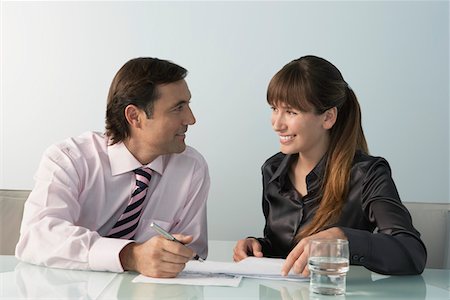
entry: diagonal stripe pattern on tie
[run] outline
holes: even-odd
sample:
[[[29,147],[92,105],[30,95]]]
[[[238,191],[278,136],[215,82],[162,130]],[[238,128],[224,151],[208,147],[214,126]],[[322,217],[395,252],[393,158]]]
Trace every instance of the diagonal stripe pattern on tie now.
[[[125,210],[117,222],[114,226],[109,232],[107,236],[112,238],[133,239],[137,229],[139,221],[143,208],[143,206],[147,192],[148,187],[151,177],[151,169],[147,168],[139,168],[134,171],[136,178],[135,188],[134,189],[129,202]]]

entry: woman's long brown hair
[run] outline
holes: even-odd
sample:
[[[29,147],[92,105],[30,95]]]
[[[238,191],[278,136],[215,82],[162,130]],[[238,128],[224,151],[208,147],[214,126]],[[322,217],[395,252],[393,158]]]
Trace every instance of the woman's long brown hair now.
[[[304,112],[312,112],[319,115],[331,108],[336,107],[338,111],[336,122],[330,130],[330,143],[327,153],[325,175],[322,184],[322,198],[313,219],[300,230],[295,237],[297,241],[302,238],[318,232],[337,221],[347,196],[350,177],[350,171],[356,150],[368,153],[367,143],[362,128],[360,107],[355,94],[345,81],[340,72],[335,66],[326,60],[315,56],[304,56],[285,65],[270,81],[267,93],[267,100],[270,105],[276,106],[281,103]]]

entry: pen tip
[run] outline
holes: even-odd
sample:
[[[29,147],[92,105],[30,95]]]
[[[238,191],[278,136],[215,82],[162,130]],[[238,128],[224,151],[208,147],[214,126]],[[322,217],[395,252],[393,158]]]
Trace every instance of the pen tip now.
[[[202,262],[204,262],[204,259],[202,258],[197,254],[192,258],[195,260]]]

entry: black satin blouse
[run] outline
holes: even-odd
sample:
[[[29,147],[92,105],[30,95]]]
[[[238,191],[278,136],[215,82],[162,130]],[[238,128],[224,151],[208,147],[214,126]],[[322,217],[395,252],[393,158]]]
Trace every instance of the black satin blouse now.
[[[420,274],[424,269],[427,255],[425,246],[421,240],[419,232],[413,227],[411,217],[407,209],[402,203],[391,175],[391,171],[387,161],[380,157],[374,157],[358,152],[355,156],[351,170],[349,192],[338,222],[326,228],[337,226],[343,231],[349,240],[350,264],[361,265],[377,273],[395,275]],[[262,206],[266,222],[264,230],[264,238],[257,238],[262,246],[264,256],[285,258],[295,245],[294,238],[297,232],[312,219],[321,200],[321,192],[320,187],[324,176],[325,156],[318,164],[306,177],[307,195],[302,197],[296,190],[289,179],[288,172],[292,163],[299,155],[287,155],[278,153],[267,160],[262,167],[263,183],[263,197]]]

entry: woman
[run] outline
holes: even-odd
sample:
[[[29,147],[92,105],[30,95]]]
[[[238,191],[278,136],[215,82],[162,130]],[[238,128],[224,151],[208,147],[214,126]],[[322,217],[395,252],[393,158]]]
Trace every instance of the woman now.
[[[409,212],[402,204],[392,177],[388,162],[383,158],[370,156],[362,128],[360,108],[355,94],[344,80],[339,70],[329,62],[316,56],[304,56],[287,64],[270,81],[266,98],[272,109],[272,125],[280,140],[281,151],[267,160],[262,167],[263,179],[263,210],[266,221],[263,238],[248,238],[238,241],[234,250],[234,260],[238,261],[250,255],[287,258],[281,272],[285,275],[292,269],[295,273],[310,274],[307,267],[309,240],[317,238],[337,238],[349,240],[350,263],[363,266],[377,273],[395,275],[421,274],[425,266],[427,253],[419,233],[413,226]]]

